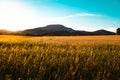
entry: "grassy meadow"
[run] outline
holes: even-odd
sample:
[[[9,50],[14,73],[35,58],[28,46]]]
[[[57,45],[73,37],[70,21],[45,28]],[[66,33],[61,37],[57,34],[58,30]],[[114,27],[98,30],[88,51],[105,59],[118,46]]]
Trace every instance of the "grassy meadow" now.
[[[56,36],[46,36],[42,37],[24,36],[16,36],[0,35],[0,80],[21,80],[19,79],[26,80],[120,80],[120,36],[68,36],[70,37],[64,36],[60,36],[62,37]]]

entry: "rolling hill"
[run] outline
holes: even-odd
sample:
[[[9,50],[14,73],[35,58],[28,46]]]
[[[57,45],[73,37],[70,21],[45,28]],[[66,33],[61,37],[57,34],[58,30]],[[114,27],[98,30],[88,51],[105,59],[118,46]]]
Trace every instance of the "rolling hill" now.
[[[36,36],[47,36],[45,35],[50,36],[70,36],[85,35],[116,35],[114,34],[116,33],[105,30],[103,30],[103,29],[92,32],[85,31],[75,30],[71,28],[69,28],[59,24],[54,24],[56,25],[48,25],[44,27],[40,27],[31,29],[27,29],[22,31],[12,32],[10,31],[1,31],[0,29],[0,33],[4,34],[8,34],[8,32],[9,32],[10,35],[10,33],[15,34],[23,35]]]

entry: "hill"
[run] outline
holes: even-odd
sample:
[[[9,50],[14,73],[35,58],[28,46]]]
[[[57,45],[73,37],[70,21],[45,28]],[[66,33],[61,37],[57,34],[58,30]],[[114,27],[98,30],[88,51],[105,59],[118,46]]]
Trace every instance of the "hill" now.
[[[113,32],[108,31],[103,29],[99,30],[93,32],[95,36],[96,35],[115,35],[115,33]]]
[[[73,29],[66,27],[62,25],[58,24],[59,25],[48,25],[44,27],[40,27],[32,29],[29,29],[22,31],[23,36],[24,35],[32,35],[36,36],[34,35],[38,36],[42,36],[46,35],[51,36],[69,36],[84,35],[116,35],[114,34],[116,33],[105,30],[103,30],[103,29],[92,32],[84,31],[73,30]]]
[[[21,32],[23,35],[58,35],[56,34],[60,35],[64,35],[64,32],[66,34],[70,33],[69,34],[72,32],[74,32],[74,30],[70,28],[64,27],[66,26],[61,25],[57,24],[59,25],[48,25],[44,27],[40,27],[32,29],[28,29]]]
[[[47,36],[45,35],[50,36],[70,36],[85,35],[116,35],[114,34],[116,33],[105,30],[103,30],[103,29],[92,32],[84,31],[75,30],[71,28],[65,27],[64,25],[56,24],[54,25],[49,25],[42,27],[35,28],[31,29],[27,29],[22,31],[13,32],[9,31],[5,31],[4,29],[4,31],[0,30],[0,34],[17,34],[21,35],[36,36]]]

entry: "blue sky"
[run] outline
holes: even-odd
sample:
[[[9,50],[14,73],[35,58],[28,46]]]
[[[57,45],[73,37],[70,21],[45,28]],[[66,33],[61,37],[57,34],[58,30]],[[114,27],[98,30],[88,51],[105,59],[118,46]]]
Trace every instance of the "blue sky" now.
[[[50,24],[62,24],[66,26],[74,29],[81,30],[93,31],[99,29],[104,29],[112,31],[115,31],[116,28],[120,27],[120,0],[0,0],[0,29],[17,30],[22,30],[31,28],[40,27]]]

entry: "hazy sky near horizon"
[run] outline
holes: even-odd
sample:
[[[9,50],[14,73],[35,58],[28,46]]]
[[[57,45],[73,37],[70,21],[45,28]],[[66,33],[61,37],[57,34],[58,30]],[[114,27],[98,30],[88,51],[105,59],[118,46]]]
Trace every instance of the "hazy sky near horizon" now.
[[[120,0],[0,0],[0,29],[15,30],[21,30],[39,27],[42,27],[46,25],[53,24],[62,24],[66,26],[74,29],[81,30],[93,31],[99,29],[104,29],[112,31],[115,31],[116,28],[120,27]]]

